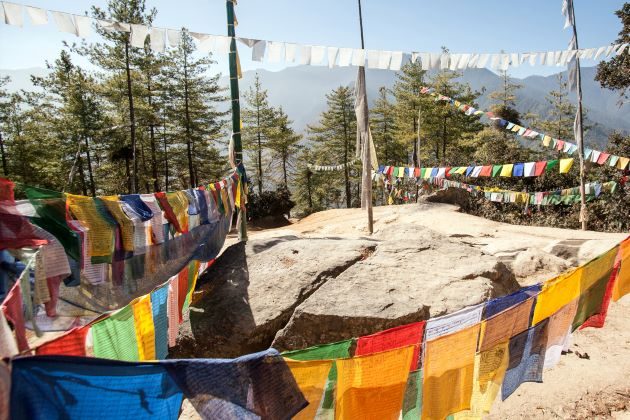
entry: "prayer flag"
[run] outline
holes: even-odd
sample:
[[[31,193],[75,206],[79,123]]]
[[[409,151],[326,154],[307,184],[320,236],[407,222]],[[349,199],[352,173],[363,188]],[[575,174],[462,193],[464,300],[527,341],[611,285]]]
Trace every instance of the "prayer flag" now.
[[[503,166],[502,164],[502,169],[500,175],[502,177],[510,177],[512,176],[513,166],[515,165],[511,164],[504,164]]]
[[[560,159],[560,164],[559,162],[560,168],[560,172],[561,174],[568,173],[571,168],[573,164],[574,160],[573,158],[569,158],[565,159]]]
[[[58,338],[47,342],[36,349],[36,355],[54,355],[77,356],[86,356],[85,345],[87,333],[89,332],[90,328],[86,326],[74,328]]]
[[[549,326],[548,337],[545,358],[544,368],[550,368],[556,365],[560,359],[561,353],[567,343],[571,330],[571,325],[577,310],[578,300],[575,299],[560,309],[549,318]]]
[[[522,177],[524,173],[524,164],[522,163],[515,163],[513,169],[513,176],[517,176]]]
[[[509,360],[501,390],[503,400],[507,399],[523,382],[542,382],[542,373],[544,362],[548,332],[548,319],[544,319],[546,320],[510,339],[509,344]]]
[[[502,343],[509,341],[509,339],[528,329],[530,325],[529,322],[533,306],[535,302],[535,297],[532,297],[504,311],[497,314],[486,320],[482,321],[480,330],[479,351],[487,351]]]
[[[492,177],[497,177],[502,170],[503,165],[494,165],[492,171]]]
[[[296,382],[309,405],[292,418],[297,419],[311,419],[315,418],[323,395],[326,383],[333,361],[329,360],[301,361],[286,359],[286,362]]]
[[[138,361],[139,357],[138,348],[138,344],[136,336],[134,320],[134,313],[131,305],[128,305],[104,319],[95,323],[92,327],[93,340],[94,344],[94,357],[130,361]]]
[[[536,162],[535,167],[535,176],[541,176],[545,171],[545,169],[547,165],[547,161],[539,161],[541,162]]]
[[[159,360],[167,358],[168,352],[168,331],[169,327],[168,322],[168,284],[155,290],[151,294],[151,305],[155,336],[155,358]]]
[[[335,418],[391,419],[397,420],[401,413],[409,369],[416,345],[405,347],[365,356],[357,356],[347,359],[341,359],[336,362],[338,367],[338,386],[336,400]]]
[[[534,311],[532,324],[535,325],[547,318],[579,296],[580,292],[580,279],[583,273],[584,267],[579,267],[571,271],[560,275],[544,283],[542,290],[538,296]]]
[[[612,292],[612,300],[616,302],[622,297],[630,292],[630,237],[621,243],[619,247],[619,255],[618,257],[620,265],[618,274]]]
[[[403,401],[402,414],[402,420],[415,420],[420,418],[422,411],[422,370],[415,370],[417,371],[410,372],[408,378]]]
[[[385,330],[371,335],[360,337],[357,342],[355,356],[366,355],[412,345],[416,346],[414,351],[410,371],[418,370],[419,352],[424,332],[426,321],[422,321]]]
[[[483,166],[481,172],[480,170],[479,176],[484,177],[488,177],[492,176],[492,166],[488,165],[489,166]]]
[[[607,284],[613,271],[614,263],[620,247],[616,246],[612,249],[583,266],[582,275],[579,279],[579,287],[580,293],[576,315],[573,321],[572,329],[574,330],[581,326],[588,318],[598,312],[603,302]]]
[[[472,394],[475,354],[479,330],[479,324],[475,325],[451,334],[441,336],[433,340],[428,339],[425,345],[423,391],[422,418],[429,419],[443,419],[450,414],[469,409]]]

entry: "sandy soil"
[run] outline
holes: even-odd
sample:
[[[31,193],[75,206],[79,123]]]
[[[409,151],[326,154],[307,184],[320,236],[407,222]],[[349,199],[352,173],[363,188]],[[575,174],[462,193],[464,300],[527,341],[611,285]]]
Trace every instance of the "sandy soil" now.
[[[523,384],[507,401],[496,401],[489,418],[494,419],[586,419],[597,418],[630,419],[630,295],[611,305],[606,325],[603,329],[588,329],[575,332],[570,350],[555,367],[544,372],[544,384],[530,383]],[[575,231],[552,228],[507,225],[460,213],[453,205],[433,204],[422,208],[421,215],[413,205],[382,207],[375,207],[374,212],[376,235],[401,218],[413,218],[414,222],[446,234],[470,236],[470,241],[486,241],[489,249],[495,248],[499,250],[503,244],[521,241],[525,244],[542,241],[584,240],[593,239],[614,244],[628,235]],[[358,209],[345,210],[340,209],[317,213],[289,226],[275,229],[249,231],[250,237],[272,237],[283,234],[357,236],[366,236],[366,214]],[[186,404],[181,418],[196,418],[196,413]],[[577,256],[580,263],[594,255],[587,249],[584,256]],[[236,242],[236,237],[230,237],[228,243]]]

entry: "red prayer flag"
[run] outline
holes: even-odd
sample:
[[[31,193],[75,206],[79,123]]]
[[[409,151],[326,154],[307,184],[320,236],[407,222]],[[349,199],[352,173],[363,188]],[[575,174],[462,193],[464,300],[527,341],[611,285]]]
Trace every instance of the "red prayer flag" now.
[[[598,164],[603,165],[607,161],[610,156],[610,154],[602,152],[599,157],[597,161]]]
[[[154,195],[158,201],[162,209],[165,213],[166,218],[173,226],[177,232],[181,232],[182,230],[180,226],[176,216],[171,206],[168,202],[165,192],[156,192]]]
[[[422,321],[393,328],[370,335],[358,338],[355,356],[366,355],[391,350],[411,345],[416,345],[413,356],[410,371],[418,370],[419,353],[422,342],[426,321]]]
[[[556,148],[558,151],[562,151],[564,147],[565,142],[562,140],[557,140],[556,144]]]
[[[492,166],[490,165],[488,166],[483,166],[482,169],[479,174],[480,177],[491,177],[492,175]]]
[[[36,247],[49,243],[46,239],[39,237],[29,219],[20,213],[16,206],[14,198],[14,183],[8,179],[0,178],[0,249],[17,249],[25,247]]]
[[[178,299],[179,321],[180,325],[183,321],[183,317],[182,312],[185,301],[188,291],[188,283],[189,267],[187,264],[184,269],[178,273]]]
[[[621,266],[621,262],[620,253],[618,253],[614,266],[607,284],[600,308],[597,313],[586,319],[579,329],[583,329],[587,327],[600,328],[604,326],[610,301],[612,296],[612,292]]]
[[[548,161],[540,161],[535,163],[535,176],[541,176],[544,172],[546,168],[547,162]]]
[[[76,356],[86,356],[85,347],[86,336],[89,330],[88,325],[83,327],[76,327],[60,337],[44,344],[40,346],[36,349],[36,355],[53,355]]]

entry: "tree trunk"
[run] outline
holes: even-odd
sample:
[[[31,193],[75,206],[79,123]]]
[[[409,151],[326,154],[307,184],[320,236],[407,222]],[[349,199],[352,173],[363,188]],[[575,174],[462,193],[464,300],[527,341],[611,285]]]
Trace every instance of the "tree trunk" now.
[[[164,151],[165,171],[165,175],[164,173],[165,181],[165,190],[163,191],[168,191],[169,187],[169,175],[168,154],[168,148],[166,130],[166,121],[164,118],[163,125],[163,143]]]
[[[79,175],[80,185],[81,183],[82,194],[87,197],[87,188],[83,164],[83,160],[80,154],[79,153],[78,159]]]
[[[187,69],[187,58],[185,54],[184,59],[184,95],[185,109],[186,131],[186,138],[187,152],[188,164],[190,183],[190,188],[194,188],[195,183],[194,174],[192,155],[191,123],[189,108],[188,84]]]
[[[310,170],[308,170],[307,175],[307,190],[308,198],[309,208],[313,209],[312,193],[312,189],[311,185],[312,179],[312,174]]]
[[[126,154],[125,159],[125,167],[126,175],[127,179],[128,193],[131,194],[133,193],[132,188],[132,179],[130,171],[130,160],[128,156]]]
[[[154,192],[158,192],[160,190],[158,176],[157,159],[156,152],[155,131],[155,127],[153,123],[153,96],[152,92],[151,79],[150,74],[147,79],[148,101],[151,112],[151,121],[149,127],[150,132],[151,160],[151,166],[153,182],[153,186]]]
[[[89,179],[90,185],[90,189],[93,197],[97,196],[96,195],[96,190],[95,183],[93,175],[91,159],[88,137],[84,135],[84,141],[86,149],[86,155],[88,170]]]
[[[5,176],[9,176],[8,168],[5,151],[4,148],[4,143],[1,131],[0,133],[0,153],[2,161],[3,173]]]
[[[258,160],[257,164],[258,174],[258,185],[259,195],[263,194],[262,193],[263,184],[262,159],[262,148],[261,139],[260,116],[260,105],[257,97],[257,144]],[[258,92],[255,93],[258,95]]]
[[[143,173],[146,174],[147,172],[147,167],[146,163],[145,154],[144,144],[141,143],[140,145],[141,157]],[[151,189],[149,181],[145,179],[145,186],[144,184],[145,189],[145,193],[149,193]]]
[[[348,125],[346,117],[345,107],[342,111],[343,113],[344,142],[344,175],[346,198],[346,204],[347,208],[351,208],[351,189],[349,177],[349,167],[348,163],[349,153]]]
[[[133,166],[133,175],[130,180],[131,193],[137,193],[137,178],[138,166],[136,156],[136,137],[135,114],[132,87],[129,53],[129,40],[125,39],[125,66],[127,82],[127,93],[129,105],[130,129],[131,142]]]
[[[444,164],[446,160],[446,156],[447,136],[447,121],[448,117],[446,114],[443,119],[442,143],[442,161]]]
[[[285,153],[282,158],[283,169],[283,173],[284,185],[288,188],[287,166],[287,164],[288,157]]]
[[[416,166],[416,162],[418,161],[418,154],[417,143],[414,139],[413,144],[413,148],[412,159],[413,163],[412,166]],[[414,114],[413,118],[413,132],[416,133],[417,131],[417,124],[419,124]],[[415,105],[414,107],[414,112],[415,114]]]

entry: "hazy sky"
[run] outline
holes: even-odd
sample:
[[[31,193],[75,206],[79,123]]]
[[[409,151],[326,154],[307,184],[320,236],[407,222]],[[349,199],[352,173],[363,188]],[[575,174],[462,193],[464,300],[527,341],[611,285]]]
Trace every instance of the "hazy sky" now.
[[[522,52],[566,49],[571,32],[562,29],[561,0],[430,0],[362,0],[366,48],[371,49],[436,52],[445,45],[453,52]],[[360,47],[357,0],[240,0],[236,10],[238,19],[237,36],[318,45]],[[53,60],[58,56],[62,41],[75,42],[77,38],[68,34],[59,33],[52,22],[45,26],[33,27],[26,17],[23,29],[0,24],[0,69],[15,69],[44,66],[46,60]],[[193,31],[215,34],[226,34],[225,1],[219,0],[147,0],[147,5],[159,9],[154,26],[176,28],[184,26]],[[585,48],[607,45],[615,40],[621,27],[620,21],[612,12],[621,8],[624,2],[615,0],[575,0],[580,47]],[[17,3],[78,14],[83,14],[92,5],[105,6],[106,0],[16,0]],[[268,64],[251,62],[249,49],[238,44],[244,70],[256,68],[281,69],[285,64]],[[559,67],[533,67],[527,65],[512,69],[511,75],[519,77],[535,74],[550,74],[559,71]],[[227,73],[226,57],[215,57],[218,62],[215,70]],[[594,61],[586,61],[583,65],[593,65]],[[96,40],[96,34],[88,40]]]

